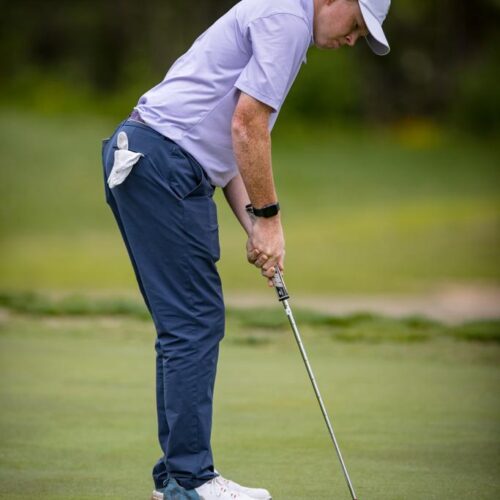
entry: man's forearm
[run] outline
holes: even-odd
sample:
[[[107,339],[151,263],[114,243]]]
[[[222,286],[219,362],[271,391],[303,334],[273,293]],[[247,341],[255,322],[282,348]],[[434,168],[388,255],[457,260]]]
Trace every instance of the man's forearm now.
[[[265,104],[242,92],[238,101],[231,124],[233,149],[243,184],[248,195],[249,200],[256,209],[278,202],[274,184],[271,160],[271,141],[269,129],[269,120],[273,109]],[[284,237],[279,213],[269,218],[257,217],[252,223],[247,246],[247,259],[256,266],[261,268],[261,273],[268,278],[272,278],[274,274],[274,269],[277,264],[283,271],[284,249]],[[268,280],[271,287],[272,281]]]
[[[250,200],[253,206],[260,208],[268,204],[278,202],[274,184],[271,160],[271,140],[267,122],[260,119],[246,123],[233,123],[233,148],[240,173]]]
[[[251,233],[252,223],[250,218],[244,207],[251,202],[240,174],[239,174],[231,180],[223,189],[224,194],[227,201],[239,222],[248,235]]]

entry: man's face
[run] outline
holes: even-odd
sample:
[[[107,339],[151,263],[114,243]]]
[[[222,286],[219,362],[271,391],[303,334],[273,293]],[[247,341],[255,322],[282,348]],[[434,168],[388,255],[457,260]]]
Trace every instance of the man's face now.
[[[314,42],[317,47],[327,49],[337,49],[344,45],[353,46],[359,38],[368,35],[368,31],[364,22],[359,5],[357,0],[315,0],[314,29]]]

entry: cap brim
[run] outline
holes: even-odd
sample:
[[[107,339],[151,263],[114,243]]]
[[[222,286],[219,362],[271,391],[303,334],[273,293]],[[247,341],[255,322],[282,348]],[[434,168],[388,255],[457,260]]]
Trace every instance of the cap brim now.
[[[382,56],[387,55],[390,51],[390,47],[381,25],[377,19],[365,5],[361,1],[359,4],[366,25],[369,33],[366,37],[366,40],[369,46],[376,55]]]

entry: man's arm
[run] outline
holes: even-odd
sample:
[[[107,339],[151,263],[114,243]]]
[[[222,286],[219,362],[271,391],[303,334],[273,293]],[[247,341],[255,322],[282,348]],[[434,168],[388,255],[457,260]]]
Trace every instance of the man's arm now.
[[[237,174],[223,189],[224,195],[233,212],[248,236],[250,236],[252,231],[252,222],[245,208],[250,202],[246,189],[240,174]]]
[[[232,132],[233,146],[238,166],[249,196],[253,206],[259,208],[267,204],[275,203],[277,199],[274,183],[271,164],[271,141],[269,129],[269,119],[272,109],[265,104],[244,93],[241,93],[232,119]]]
[[[246,247],[247,255],[247,260],[252,264],[254,264],[258,255],[255,251],[251,240],[253,228],[253,222],[245,208],[250,202],[246,189],[240,174],[237,174],[223,189],[224,195],[233,212],[248,236]],[[267,282],[271,288],[274,284],[270,278]]]
[[[269,119],[272,108],[242,92],[239,98],[232,120],[232,131],[233,147],[242,180],[250,201],[254,207],[259,208],[278,201],[274,185],[271,161],[271,141],[269,129]],[[249,260],[262,270],[262,274],[270,278],[274,275],[274,267],[277,263],[283,270],[284,250],[284,239],[279,212],[277,215],[269,218],[258,217],[253,224],[249,242],[250,243]]]

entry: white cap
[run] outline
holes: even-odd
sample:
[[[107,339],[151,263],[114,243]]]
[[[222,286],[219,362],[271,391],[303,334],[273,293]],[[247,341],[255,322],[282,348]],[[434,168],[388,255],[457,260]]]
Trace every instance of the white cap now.
[[[387,16],[390,6],[392,0],[359,0],[360,9],[369,33],[369,34],[366,38],[368,44],[374,53],[381,56],[386,55],[390,52],[389,44],[382,28],[382,24]]]

